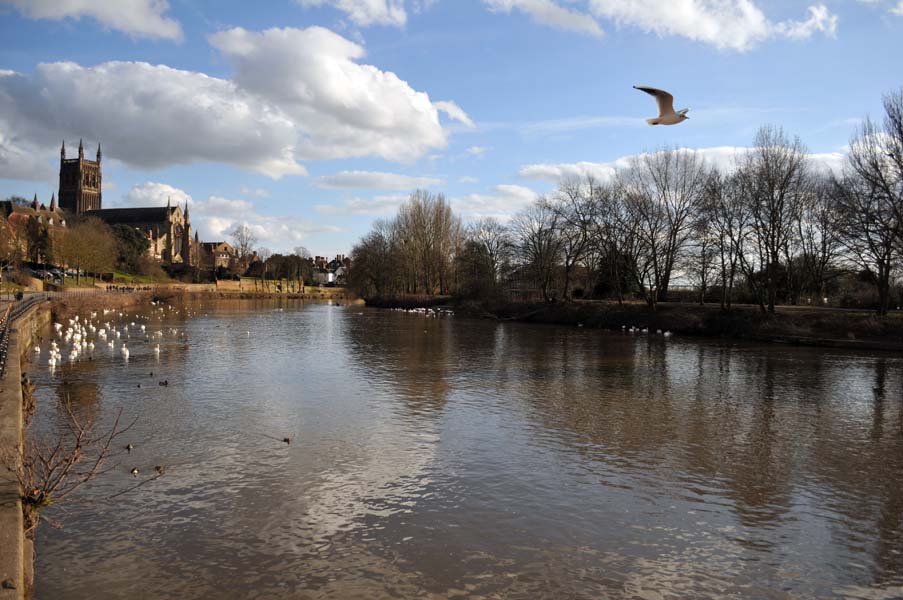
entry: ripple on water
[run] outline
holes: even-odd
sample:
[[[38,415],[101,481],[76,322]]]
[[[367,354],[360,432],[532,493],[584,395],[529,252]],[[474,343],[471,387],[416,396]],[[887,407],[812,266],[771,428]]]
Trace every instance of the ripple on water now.
[[[225,303],[146,320],[149,336],[164,330],[159,358],[150,343],[132,339],[128,364],[115,353],[97,352],[94,360],[31,371],[40,388],[34,431],[51,435],[65,424],[59,402],[69,393],[78,411],[108,425],[120,407],[125,419],[139,418],[127,438],[136,446],[115,469],[83,490],[77,502],[49,509],[65,529],[38,529],[36,598],[334,597],[346,598],[400,597],[775,598],[822,597],[890,598],[900,595],[903,578],[903,490],[903,360],[888,356],[688,340],[641,339],[616,333],[482,322],[313,304]],[[166,475],[120,497],[110,497],[137,483],[128,470],[139,465],[142,476],[165,463]]]

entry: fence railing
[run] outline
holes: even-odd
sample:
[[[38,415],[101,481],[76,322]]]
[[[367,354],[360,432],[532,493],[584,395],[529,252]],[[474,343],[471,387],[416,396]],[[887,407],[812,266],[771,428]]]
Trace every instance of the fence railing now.
[[[9,357],[9,329],[14,322],[32,307],[49,299],[53,293],[49,292],[40,292],[32,294],[17,301],[10,306],[6,308],[0,319],[0,379],[5,379],[7,361]]]

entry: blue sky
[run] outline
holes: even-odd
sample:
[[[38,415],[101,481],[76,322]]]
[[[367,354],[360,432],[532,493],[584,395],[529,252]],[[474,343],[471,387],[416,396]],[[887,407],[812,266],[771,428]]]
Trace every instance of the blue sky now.
[[[881,95],[903,85],[898,61],[903,52],[903,0],[674,0],[667,3],[656,0],[269,0],[260,3],[193,0],[0,0],[0,196],[37,194],[45,202],[56,189],[60,140],[65,138],[71,156],[82,137],[90,158],[104,144],[104,207],[190,202],[193,222],[204,240],[222,239],[237,221],[255,229],[261,246],[284,252],[302,244],[315,254],[346,253],[377,217],[388,216],[415,186],[444,193],[464,219],[512,215],[536,196],[553,190],[557,177],[585,173],[604,177],[628,156],[667,145],[699,149],[713,164],[728,164],[735,149],[749,145],[759,125],[773,122],[801,138],[817,162],[837,167],[858,119],[881,114]],[[690,120],[675,127],[648,127],[644,119],[655,114],[654,101],[631,87],[646,84],[673,91],[677,108],[690,107]]]

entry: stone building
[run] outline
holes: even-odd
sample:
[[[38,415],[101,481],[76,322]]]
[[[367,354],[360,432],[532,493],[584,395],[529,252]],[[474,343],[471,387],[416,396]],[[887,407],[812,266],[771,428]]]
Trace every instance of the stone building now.
[[[46,258],[45,254],[50,247],[50,240],[60,234],[60,230],[66,227],[66,216],[57,208],[55,195],[52,195],[49,206],[38,202],[36,194],[31,204],[20,204],[10,200],[0,201],[0,219],[4,223],[0,235],[11,235],[20,249],[23,258],[38,263],[44,262]]]
[[[112,226],[121,224],[137,228],[147,236],[150,243],[148,256],[168,264],[184,263],[190,265],[197,265],[200,251],[197,240],[193,240],[187,203],[184,210],[178,206],[154,207],[104,209],[102,205],[102,151],[99,143],[95,161],[85,160],[83,144],[80,139],[77,158],[66,159],[65,141],[61,148],[59,191],[60,208],[72,217],[84,216],[97,218]]]
[[[72,215],[78,215],[87,211],[100,210],[102,206],[102,173],[101,164],[102,156],[100,143],[97,150],[96,161],[85,160],[82,140],[79,141],[78,158],[66,159],[65,141],[61,147],[61,153],[59,183],[59,207]]]
[[[225,268],[229,268],[235,257],[235,252],[232,246],[224,241],[219,242],[204,242],[200,244],[200,256],[199,265],[210,269]]]
[[[87,211],[82,214],[88,217],[95,217],[110,225],[124,225],[138,229],[146,235],[150,243],[149,256],[168,264],[178,264],[197,265],[197,252],[195,248],[197,241],[192,239],[189,210],[186,203],[184,211],[180,206],[173,206],[168,202],[166,207],[118,208]]]

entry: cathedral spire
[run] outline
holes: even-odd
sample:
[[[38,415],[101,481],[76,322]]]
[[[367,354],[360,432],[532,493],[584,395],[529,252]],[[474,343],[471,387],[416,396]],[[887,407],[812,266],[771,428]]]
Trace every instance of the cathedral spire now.
[[[184,216],[186,223],[189,222],[189,208],[187,200],[186,199],[185,204]]]
[[[37,194],[35,193],[33,198],[32,207],[34,210],[38,210],[39,206]]]
[[[82,139],[80,139],[78,151],[79,153],[79,159],[83,159],[84,157],[84,149]]]
[[[168,211],[171,207],[171,198],[169,195],[167,198],[167,209]]]
[[[61,160],[65,160],[66,157],[65,140],[62,141],[61,150]]]
[[[99,142],[96,156],[96,160],[99,164],[100,163],[102,159],[102,155],[101,146]]]
[[[52,196],[50,205],[49,210],[52,212],[56,210],[56,202],[55,193],[52,193]]]

